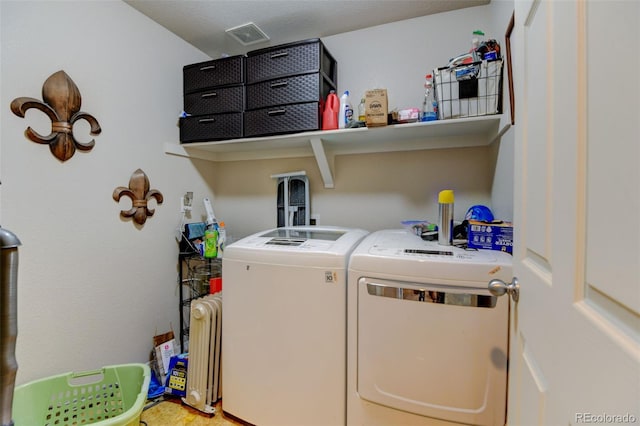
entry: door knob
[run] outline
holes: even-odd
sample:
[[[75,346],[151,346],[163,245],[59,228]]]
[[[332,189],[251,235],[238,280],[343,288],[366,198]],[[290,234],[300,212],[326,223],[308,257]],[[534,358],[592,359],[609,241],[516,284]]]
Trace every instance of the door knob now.
[[[518,302],[519,298],[519,285],[518,281],[516,277],[514,277],[511,283],[506,283],[499,279],[495,279],[490,281],[488,285],[488,289],[491,294],[495,296],[501,296],[508,293],[511,297],[514,302]]]

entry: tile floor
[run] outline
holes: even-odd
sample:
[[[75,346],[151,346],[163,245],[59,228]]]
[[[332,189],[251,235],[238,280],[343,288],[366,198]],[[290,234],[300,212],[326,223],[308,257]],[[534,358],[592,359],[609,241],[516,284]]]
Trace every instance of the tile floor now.
[[[173,398],[169,397],[163,401],[144,410],[141,416],[141,425],[154,426],[230,426],[245,425],[243,423],[225,416],[222,410],[221,401],[218,401],[215,406],[215,414],[212,416],[201,412],[181,402],[180,398]]]

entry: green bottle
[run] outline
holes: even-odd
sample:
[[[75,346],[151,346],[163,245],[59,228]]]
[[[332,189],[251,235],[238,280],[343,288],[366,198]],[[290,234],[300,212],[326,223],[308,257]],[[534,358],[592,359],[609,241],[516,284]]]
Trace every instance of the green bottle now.
[[[204,258],[217,258],[218,236],[218,231],[215,229],[206,229],[204,236]]]

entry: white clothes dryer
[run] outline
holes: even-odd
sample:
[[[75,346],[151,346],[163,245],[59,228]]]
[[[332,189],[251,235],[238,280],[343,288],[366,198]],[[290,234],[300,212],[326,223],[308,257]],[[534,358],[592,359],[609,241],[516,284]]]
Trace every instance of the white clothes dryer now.
[[[512,277],[512,259],[508,253],[482,250],[473,251],[426,241],[406,230],[387,230],[371,233],[352,253],[349,266],[348,291],[347,425],[448,425],[453,423],[492,426],[505,424],[506,416],[509,298],[491,296],[487,287],[490,280],[501,279],[509,283]]]
[[[346,419],[346,285],[349,254],[368,233],[363,230],[333,227],[304,226],[278,228],[241,239],[226,248],[222,263],[224,294],[222,329],[222,411],[253,424],[263,426],[313,426],[345,425]]]

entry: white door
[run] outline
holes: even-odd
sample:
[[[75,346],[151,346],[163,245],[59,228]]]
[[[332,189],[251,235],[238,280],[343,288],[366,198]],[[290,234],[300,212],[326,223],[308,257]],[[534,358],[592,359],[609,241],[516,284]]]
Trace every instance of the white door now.
[[[597,0],[541,1],[515,0],[515,26],[512,37],[516,94],[515,123],[515,172],[514,219],[516,226],[514,253],[514,274],[520,283],[520,302],[512,304],[511,350],[508,425],[640,424],[640,83],[640,2],[636,0],[610,1]]]

